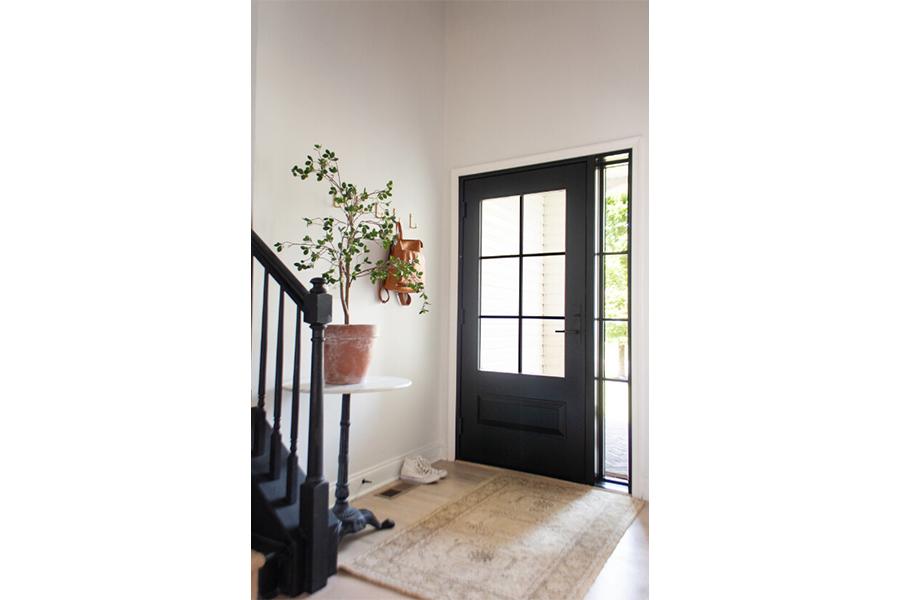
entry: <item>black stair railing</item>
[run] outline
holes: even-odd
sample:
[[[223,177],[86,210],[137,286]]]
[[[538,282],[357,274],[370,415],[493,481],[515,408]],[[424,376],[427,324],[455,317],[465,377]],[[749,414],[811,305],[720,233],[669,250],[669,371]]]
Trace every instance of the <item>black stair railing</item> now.
[[[296,503],[299,514],[299,526],[295,533],[299,555],[281,560],[288,564],[284,576],[291,593],[313,592],[323,587],[336,564],[336,545],[333,532],[329,530],[328,482],[324,477],[323,451],[324,419],[323,400],[323,349],[325,325],[331,321],[332,297],[324,290],[324,279],[312,278],[312,289],[308,291],[255,232],[251,232],[251,256],[263,266],[262,304],[257,402],[252,411],[252,456],[259,457],[268,452],[268,470],[262,476],[269,481],[281,479],[283,467],[285,484],[283,497],[274,504],[287,510]],[[304,322],[310,326],[312,343],[310,374],[307,468],[297,496],[297,484],[300,473],[298,458],[301,330]],[[282,405],[285,295],[296,305],[290,424],[290,445],[286,465],[282,452]],[[267,382],[268,288],[270,279],[279,287],[271,435],[266,436],[267,424],[265,401]]]

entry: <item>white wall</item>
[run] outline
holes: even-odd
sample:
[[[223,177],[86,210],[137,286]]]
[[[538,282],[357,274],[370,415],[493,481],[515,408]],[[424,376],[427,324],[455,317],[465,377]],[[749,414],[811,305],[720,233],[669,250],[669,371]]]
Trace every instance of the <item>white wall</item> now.
[[[646,152],[648,136],[648,11],[646,2],[453,2],[446,4],[446,99],[445,146],[447,170],[569,149],[638,136],[642,139],[636,158],[633,215],[634,238],[633,259],[634,418],[635,422],[634,493],[648,497],[647,430],[647,181]],[[445,187],[444,220],[451,221],[455,200],[449,196],[450,184]],[[451,340],[453,332],[446,326],[445,335]],[[443,354],[450,362],[449,343]]]
[[[450,276],[452,271],[450,243],[454,227],[449,177],[452,169],[639,136],[642,140],[636,157],[634,223],[634,390],[636,427],[635,492],[647,496],[646,418],[647,270],[646,142],[647,138],[647,4],[640,2],[302,2],[258,1],[255,6],[253,227],[268,242],[302,236],[300,217],[322,214],[329,210],[324,187],[290,177],[290,165],[302,161],[314,142],[326,144],[340,155],[344,178],[371,187],[393,178],[400,215],[413,211],[420,228],[408,234],[424,240],[428,263],[428,287],[436,307],[422,319],[412,309],[378,305],[367,281],[354,288],[354,322],[376,322],[392,335],[379,340],[372,372],[409,376],[415,383],[408,391],[357,397],[354,402],[350,473],[374,471],[385,477],[395,466],[391,459],[422,449],[434,455],[453,442],[448,438],[447,393],[452,381]],[[334,482],[338,419],[337,398],[330,398],[326,412],[326,475]],[[351,493],[358,491],[358,480],[351,480]]]
[[[303,2],[259,1],[254,6],[255,23],[253,201],[253,227],[265,241],[299,240],[305,232],[301,217],[329,213],[327,186],[312,180],[303,181],[290,175],[291,165],[303,162],[315,143],[322,143],[338,154],[344,180],[374,189],[392,178],[395,183],[394,204],[405,220],[411,210],[419,228],[405,234],[423,240],[427,261],[427,289],[436,300],[446,295],[447,268],[438,257],[446,242],[441,203],[444,195],[443,120],[444,21],[441,4],[422,2]],[[372,284],[361,280],[352,289],[352,320],[357,323],[377,323],[381,331],[371,372],[409,377],[415,384],[399,392],[353,396],[350,456],[351,493],[358,493],[361,473],[376,482],[396,473],[396,459],[416,451],[436,456],[442,452],[445,412],[439,386],[442,322],[440,301],[429,315],[419,316],[415,307],[400,307],[395,300],[385,306],[377,301]],[[326,396],[326,477],[335,482],[340,397]],[[274,359],[274,331],[270,334],[268,375],[271,382]],[[309,329],[305,327],[303,363],[308,366]],[[341,322],[340,302],[334,297],[335,322]],[[258,328],[254,326],[253,351],[258,352]],[[269,318],[274,321],[276,301],[272,298]],[[288,343],[284,359],[289,365],[292,345]],[[303,402],[302,429],[306,427],[306,406]],[[285,261],[290,265],[298,255],[286,254]],[[305,284],[313,274],[306,273],[298,275]],[[293,310],[288,310],[286,320],[293,325]],[[259,298],[258,276],[254,298]]]

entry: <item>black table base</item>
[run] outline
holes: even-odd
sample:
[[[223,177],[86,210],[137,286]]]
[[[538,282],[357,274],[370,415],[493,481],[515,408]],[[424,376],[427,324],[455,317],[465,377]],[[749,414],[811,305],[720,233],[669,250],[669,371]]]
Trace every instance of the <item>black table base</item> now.
[[[366,509],[358,509],[351,506],[347,501],[349,495],[348,478],[348,455],[350,416],[350,394],[342,394],[342,405],[338,469],[338,476],[335,489],[335,504],[332,511],[341,523],[340,536],[356,533],[371,525],[377,530],[394,528],[395,523],[389,519],[381,521],[370,511]]]
[[[376,530],[385,529],[389,529],[394,527],[394,522],[387,518],[383,522],[378,520],[370,510],[366,509],[357,509],[345,503],[341,505],[336,504],[332,510],[335,515],[341,522],[340,536],[356,533],[364,529],[368,525],[372,525]]]

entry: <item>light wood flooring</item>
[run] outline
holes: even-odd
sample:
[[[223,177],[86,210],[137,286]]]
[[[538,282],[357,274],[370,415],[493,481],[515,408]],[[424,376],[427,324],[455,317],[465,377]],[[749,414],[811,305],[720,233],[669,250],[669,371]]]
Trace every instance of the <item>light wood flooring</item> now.
[[[418,486],[391,499],[375,496],[384,488],[376,489],[352,502],[353,506],[371,509],[380,519],[391,518],[397,523],[393,530],[375,531],[369,527],[367,531],[349,537],[341,542],[338,558],[339,565],[380,542],[396,534],[446,503],[460,497],[501,469],[468,463],[438,461],[434,466],[448,470],[448,477],[437,484]],[[648,555],[649,507],[645,507],[626,532],[588,593],[586,599],[642,600],[648,598]],[[403,599],[407,596],[371,584],[340,572],[330,578],[326,587],[307,597],[317,600],[364,600]]]

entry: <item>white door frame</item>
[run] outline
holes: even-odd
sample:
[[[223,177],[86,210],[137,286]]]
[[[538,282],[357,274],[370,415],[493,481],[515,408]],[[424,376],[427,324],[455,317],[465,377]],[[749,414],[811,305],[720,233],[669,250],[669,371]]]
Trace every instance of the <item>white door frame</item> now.
[[[648,231],[649,227],[647,193],[646,150],[639,136],[573,148],[452,169],[450,177],[450,229],[449,242],[450,274],[449,291],[447,296],[449,341],[448,353],[449,361],[448,391],[446,398],[447,419],[446,444],[448,458],[453,461],[456,457],[457,354],[457,337],[459,241],[459,178],[468,175],[562,160],[626,149],[632,149],[632,290],[632,478],[632,494],[646,500],[649,494],[648,477],[648,257]]]

